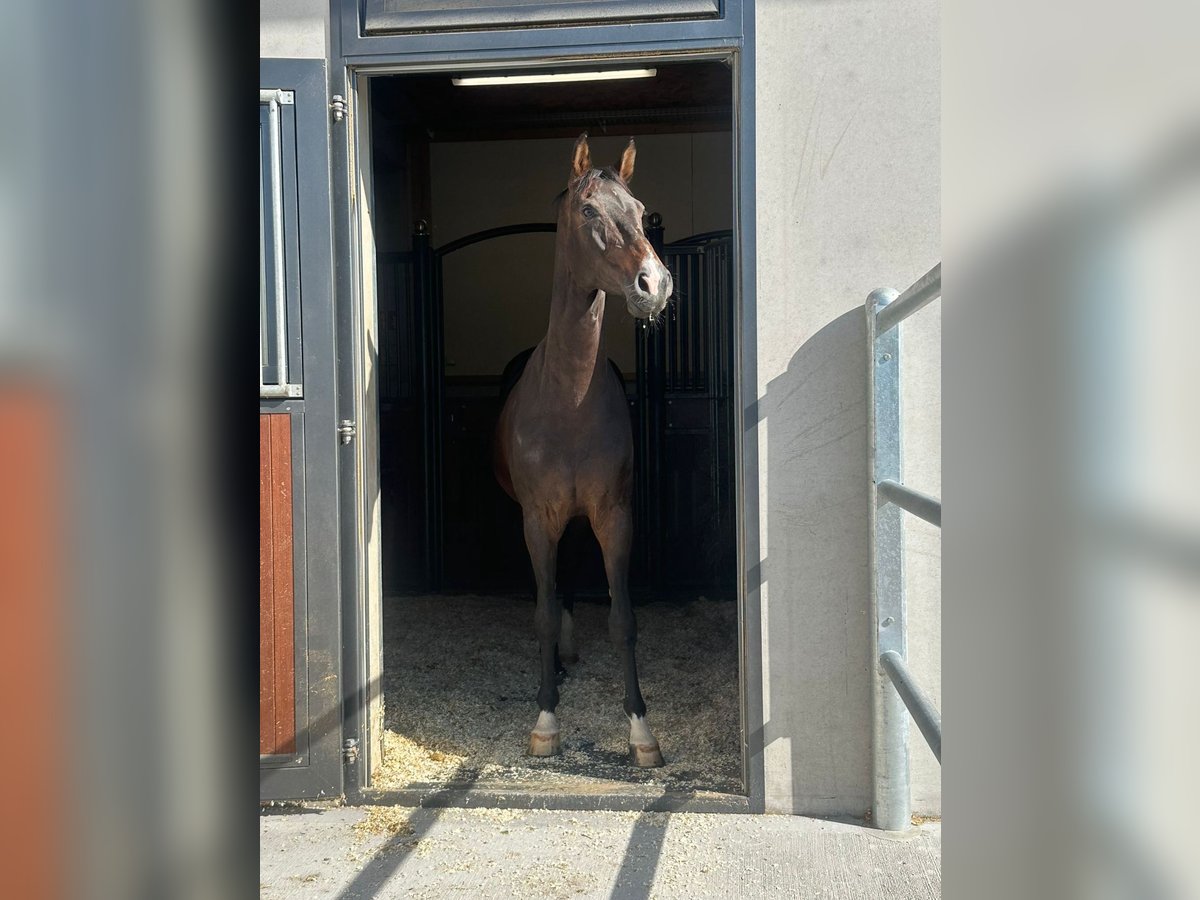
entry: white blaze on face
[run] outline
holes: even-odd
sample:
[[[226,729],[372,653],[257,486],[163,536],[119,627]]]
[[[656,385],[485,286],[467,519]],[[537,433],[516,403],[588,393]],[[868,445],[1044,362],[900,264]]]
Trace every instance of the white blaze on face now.
[[[645,719],[635,715],[630,716],[631,726],[630,737],[629,741],[631,745],[646,747],[653,746],[657,746],[657,742],[647,725]]]

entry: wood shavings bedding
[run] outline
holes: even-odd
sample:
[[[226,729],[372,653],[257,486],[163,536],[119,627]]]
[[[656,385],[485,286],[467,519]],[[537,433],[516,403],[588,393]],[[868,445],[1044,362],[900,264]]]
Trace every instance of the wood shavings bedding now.
[[[580,658],[560,688],[561,700],[557,712],[562,730],[563,755],[544,759],[526,757],[528,734],[537,716],[538,652],[533,627],[534,604],[529,597],[445,595],[389,598],[385,601],[384,683],[386,710],[383,760],[373,784],[382,789],[478,781],[535,787],[548,782],[585,787],[611,781],[655,785],[675,790],[741,792],[736,604],[700,598],[686,603],[652,603],[637,607],[639,672],[649,722],[663,749],[666,765],[658,769],[636,769],[627,763],[628,722],[622,710],[623,687],[616,654],[607,636],[608,602],[576,601],[575,632]]]

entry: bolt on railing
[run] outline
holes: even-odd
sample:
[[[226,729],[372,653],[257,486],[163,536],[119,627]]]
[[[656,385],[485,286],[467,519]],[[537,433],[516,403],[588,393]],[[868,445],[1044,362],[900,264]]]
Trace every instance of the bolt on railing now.
[[[903,485],[900,395],[900,322],[941,295],[940,262],[902,294],[887,288],[872,291],[865,304],[870,360],[868,367],[869,404],[869,491],[872,634],[876,670],[874,674],[873,757],[873,821],[879,829],[903,830],[911,825],[911,798],[909,774],[908,717],[912,715],[940,763],[941,759],[941,716],[906,667],[907,643],[904,573],[903,513],[907,511],[941,528],[941,501]]]

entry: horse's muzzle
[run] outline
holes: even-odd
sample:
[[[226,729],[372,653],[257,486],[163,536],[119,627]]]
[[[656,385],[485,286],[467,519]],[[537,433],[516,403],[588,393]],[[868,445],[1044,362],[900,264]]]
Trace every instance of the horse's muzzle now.
[[[647,261],[639,273],[634,283],[626,292],[627,309],[634,318],[651,318],[658,315],[666,306],[673,292],[673,281],[669,270],[656,259]]]

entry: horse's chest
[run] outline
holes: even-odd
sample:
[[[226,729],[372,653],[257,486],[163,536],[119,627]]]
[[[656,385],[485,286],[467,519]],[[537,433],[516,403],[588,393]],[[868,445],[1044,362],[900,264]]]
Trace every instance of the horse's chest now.
[[[623,468],[629,455],[629,436],[612,429],[599,428],[590,421],[573,419],[569,417],[539,417],[516,431],[511,461],[514,479],[527,483],[537,483],[542,490],[553,489],[559,492],[571,493],[583,482],[589,482]]]
[[[575,470],[595,458],[610,458],[619,453],[622,443],[619,438],[587,423],[546,418],[531,423],[529,428],[518,431],[516,457],[523,463],[547,469]]]

